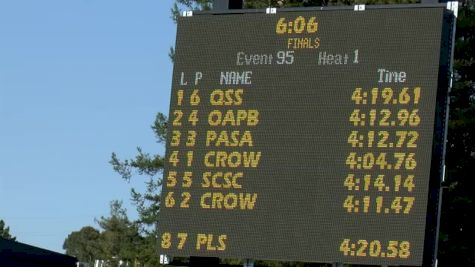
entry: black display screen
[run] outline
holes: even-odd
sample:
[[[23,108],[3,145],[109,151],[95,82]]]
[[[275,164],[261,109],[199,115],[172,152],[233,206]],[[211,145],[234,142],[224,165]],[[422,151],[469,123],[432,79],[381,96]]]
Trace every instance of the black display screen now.
[[[336,10],[279,12],[275,14],[252,13],[221,15],[197,15],[179,18],[173,79],[159,225],[159,252],[167,255],[288,260],[314,262],[339,262],[393,265],[420,265],[423,259],[427,209],[436,116],[440,57],[444,8],[402,8],[398,9]]]

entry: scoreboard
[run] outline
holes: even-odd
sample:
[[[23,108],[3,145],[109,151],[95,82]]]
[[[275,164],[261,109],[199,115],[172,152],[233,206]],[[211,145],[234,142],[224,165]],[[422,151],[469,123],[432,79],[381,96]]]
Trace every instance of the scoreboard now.
[[[221,15],[203,13],[179,18],[162,191],[159,223],[159,253],[177,256],[192,256],[395,265],[421,265],[426,254],[433,250],[445,126],[445,117],[450,57],[450,26],[453,16],[443,5],[425,6],[416,7],[371,8],[279,9],[274,15],[256,11]]]

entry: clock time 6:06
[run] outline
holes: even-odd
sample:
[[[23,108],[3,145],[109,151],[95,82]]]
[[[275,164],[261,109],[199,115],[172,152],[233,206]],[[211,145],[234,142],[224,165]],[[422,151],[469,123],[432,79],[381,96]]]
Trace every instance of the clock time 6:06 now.
[[[307,21],[303,16],[299,16],[293,20],[288,21],[283,17],[279,19],[276,25],[276,33],[278,34],[282,34],[289,33],[287,34],[295,33],[299,33],[297,34],[304,33],[316,33],[318,29],[318,22],[316,21],[316,17],[310,17]]]

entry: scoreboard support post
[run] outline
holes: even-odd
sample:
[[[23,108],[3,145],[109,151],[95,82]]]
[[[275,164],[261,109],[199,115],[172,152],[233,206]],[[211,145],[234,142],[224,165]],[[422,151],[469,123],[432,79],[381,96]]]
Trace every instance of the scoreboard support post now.
[[[254,260],[250,259],[246,259],[245,261],[244,259],[243,267],[254,267]]]
[[[219,10],[238,9],[242,9],[243,5],[243,0],[214,0],[213,3],[213,9],[215,10]]]
[[[215,267],[219,266],[219,258],[209,257],[190,257],[189,267],[200,267],[204,266]]]

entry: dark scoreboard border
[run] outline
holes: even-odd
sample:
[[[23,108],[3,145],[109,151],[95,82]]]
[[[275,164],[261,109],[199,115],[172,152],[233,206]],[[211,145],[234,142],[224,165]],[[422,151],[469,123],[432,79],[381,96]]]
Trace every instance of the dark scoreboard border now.
[[[436,100],[436,104],[434,128],[434,132],[430,178],[429,187],[428,205],[426,219],[426,227],[423,262],[423,266],[436,266],[439,232],[440,212],[442,200],[442,189],[441,184],[445,173],[445,155],[447,140],[447,134],[449,114],[449,106],[450,102],[449,97],[453,75],[452,74],[452,68],[455,33],[456,18],[451,11],[447,10],[444,13],[442,29],[438,81],[438,90]]]
[[[359,12],[363,12],[366,10],[381,9],[397,9],[420,8],[447,8],[447,3],[438,3],[434,4],[410,4],[378,5],[365,5],[365,10],[361,10],[355,11],[354,9],[355,5],[347,6],[328,6],[306,7],[282,8],[276,8],[276,13],[289,12],[295,12],[318,11],[326,11],[345,10]],[[219,10],[193,10],[193,15],[231,15],[236,14],[257,13],[266,14],[266,8],[262,8],[260,9],[241,9]]]
[[[433,266],[436,264],[439,232],[440,210],[442,198],[442,189],[441,185],[445,170],[444,166],[446,145],[447,141],[448,115],[450,101],[449,96],[452,80],[452,68],[455,33],[456,17],[452,11],[448,9],[448,3],[434,3],[429,4],[408,4],[386,5],[365,5],[365,9],[356,11],[354,6],[329,6],[315,7],[293,8],[278,8],[276,13],[295,12],[322,11],[327,11],[344,10],[356,12],[365,12],[365,10],[387,9],[439,8],[445,8],[442,29],[437,92],[434,128],[434,135],[432,147],[432,155],[429,186],[428,206],[426,216],[426,228],[424,245],[423,266]],[[192,16],[199,15],[236,15],[250,13],[260,13],[265,15],[267,9],[234,9],[230,10],[219,10],[193,11]]]

